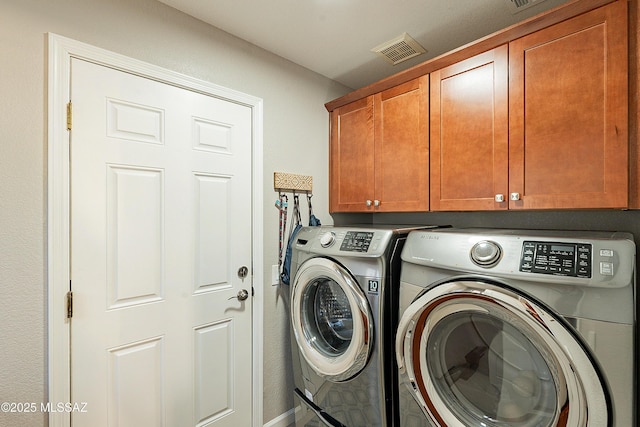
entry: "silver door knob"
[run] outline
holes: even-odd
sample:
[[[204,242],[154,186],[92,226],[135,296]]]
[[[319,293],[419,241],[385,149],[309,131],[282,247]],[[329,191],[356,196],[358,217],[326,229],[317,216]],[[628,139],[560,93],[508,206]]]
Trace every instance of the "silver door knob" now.
[[[378,200],[374,200],[374,205],[375,207],[379,207],[380,205],[380,201]]]
[[[247,299],[248,299],[249,294],[247,290],[245,289],[243,289],[238,292],[237,296],[233,297],[230,297],[229,300],[236,299],[239,301],[244,301]]]
[[[505,198],[503,194],[496,194],[495,197],[495,202],[496,202],[500,203],[505,201]]]
[[[366,200],[366,202],[365,202],[367,207],[371,207],[372,205],[372,201],[370,200]]]
[[[516,201],[520,200],[520,193],[516,192],[514,192],[510,194],[510,200],[512,201]]]

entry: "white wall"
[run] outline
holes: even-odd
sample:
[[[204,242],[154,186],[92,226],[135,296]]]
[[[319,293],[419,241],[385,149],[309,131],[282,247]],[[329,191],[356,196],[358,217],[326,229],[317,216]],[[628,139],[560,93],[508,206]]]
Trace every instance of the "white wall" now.
[[[152,0],[0,0],[0,185],[0,402],[47,402],[47,390],[46,187],[46,32],[52,32],[252,95],[264,99],[264,192],[265,196],[264,281],[264,423],[289,410],[292,405],[287,322],[287,315],[275,287],[269,286],[271,265],[277,263],[278,221],[272,182],[273,171],[308,174],[314,177],[314,211],[326,223],[332,223],[328,213],[328,115],[322,104],[347,92],[347,88]],[[8,414],[0,412],[0,425],[13,427],[47,425],[46,414]]]

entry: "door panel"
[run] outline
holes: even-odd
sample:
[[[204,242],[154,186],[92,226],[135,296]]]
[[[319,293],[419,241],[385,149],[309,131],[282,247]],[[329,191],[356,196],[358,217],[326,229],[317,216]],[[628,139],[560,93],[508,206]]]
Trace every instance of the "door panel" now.
[[[72,63],[72,95],[74,123],[71,135],[71,270],[74,312],[71,322],[71,400],[89,403],[86,413],[72,414],[73,426],[221,426],[252,425],[251,367],[252,363],[251,298],[241,302],[234,298],[240,289],[251,289],[251,278],[240,279],[235,273],[240,266],[251,264],[251,108],[75,59]]]
[[[231,185],[229,177],[199,174],[194,174],[193,178],[195,194],[195,250],[194,264],[195,280],[195,292],[201,292],[218,289],[224,287],[230,274],[229,270],[227,249],[230,236],[226,227],[220,227],[219,224],[227,224],[229,220],[227,211],[219,209],[219,200],[228,200],[231,195],[230,190]],[[212,263],[207,260],[217,259],[219,263]],[[220,242],[228,243],[222,246]]]
[[[109,407],[108,416],[111,424],[119,426],[163,425],[163,416],[165,409],[165,402],[162,392],[162,356],[164,352],[164,343],[162,337],[150,339],[128,344],[121,347],[110,349],[108,353],[108,391]],[[146,384],[145,392],[140,394],[139,384]]]
[[[380,206],[374,209],[378,212],[421,211],[429,211],[429,179],[428,98],[429,76],[424,76],[404,84],[374,95],[375,125],[375,199],[380,201]]]
[[[330,208],[331,212],[360,212],[374,209],[366,207],[366,200],[373,200],[375,179],[374,170],[374,118],[373,95],[334,110],[331,115],[330,176]]]
[[[163,267],[165,261],[162,246],[164,240],[162,198],[163,192],[163,170],[144,169],[107,165],[107,204],[109,208],[106,217],[108,234],[107,239],[107,279],[108,309],[112,309],[160,300],[164,298]],[[145,263],[139,263],[137,254],[145,254]]]
[[[233,379],[232,375],[233,369],[233,355],[228,350],[231,346],[233,338],[233,323],[228,320],[224,320],[216,323],[199,327],[194,330],[195,356],[195,420],[198,425],[212,418],[223,415],[233,409]]]
[[[520,198],[510,202],[509,209],[598,208],[623,208],[628,206],[628,148],[627,35],[626,2],[614,2],[608,5],[513,41],[509,46],[509,77],[510,129],[509,152],[509,192],[521,194]]]
[[[508,183],[508,85],[507,45],[495,49],[437,71],[431,74],[431,126],[430,130],[431,170],[431,210],[494,210],[507,209],[508,203],[494,201],[497,194],[507,195]]]

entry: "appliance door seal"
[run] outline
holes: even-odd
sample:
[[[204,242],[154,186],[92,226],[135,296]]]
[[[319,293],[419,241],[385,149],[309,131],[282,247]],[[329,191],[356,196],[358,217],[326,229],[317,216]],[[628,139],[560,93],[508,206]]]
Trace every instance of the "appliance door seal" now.
[[[322,377],[330,381],[337,382],[345,381],[355,376],[366,366],[373,348],[373,334],[374,330],[373,317],[366,296],[351,273],[340,264],[330,259],[318,257],[307,260],[299,268],[293,281],[291,289],[291,316],[294,335],[301,354],[313,370]]]
[[[396,339],[396,354],[401,376],[426,416],[438,425],[457,426],[476,425],[525,427],[542,425],[574,427],[608,425],[611,418],[611,402],[600,371],[585,346],[568,324],[540,302],[516,290],[489,280],[457,279],[429,288],[418,296],[402,315]]]

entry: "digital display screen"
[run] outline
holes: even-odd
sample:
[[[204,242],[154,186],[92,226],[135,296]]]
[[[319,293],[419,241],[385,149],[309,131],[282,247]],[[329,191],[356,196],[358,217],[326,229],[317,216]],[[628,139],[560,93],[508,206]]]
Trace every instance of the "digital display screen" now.
[[[551,245],[551,251],[566,252],[572,253],[575,252],[575,248],[574,246],[560,245]]]

